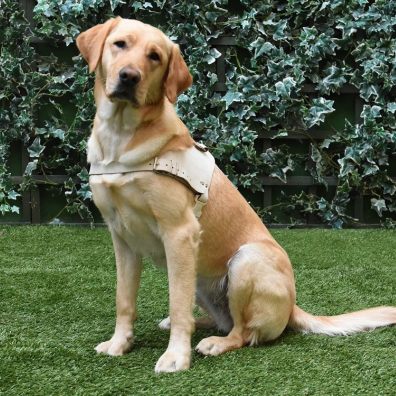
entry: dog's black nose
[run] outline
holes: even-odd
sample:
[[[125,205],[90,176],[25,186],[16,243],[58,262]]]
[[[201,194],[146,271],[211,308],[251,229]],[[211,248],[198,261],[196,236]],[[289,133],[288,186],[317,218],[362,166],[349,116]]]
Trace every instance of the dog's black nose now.
[[[119,74],[119,78],[121,83],[126,85],[133,86],[139,83],[141,79],[141,75],[139,71],[133,68],[129,67],[125,67],[120,70]]]

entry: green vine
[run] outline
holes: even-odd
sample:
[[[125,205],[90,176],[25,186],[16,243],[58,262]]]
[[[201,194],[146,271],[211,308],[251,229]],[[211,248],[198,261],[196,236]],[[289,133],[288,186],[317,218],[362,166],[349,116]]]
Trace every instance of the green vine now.
[[[17,200],[22,191],[35,186],[34,175],[68,174],[68,179],[56,188],[65,194],[67,205],[59,214],[70,211],[92,220],[85,151],[94,111],[92,92],[93,80],[74,45],[75,37],[83,30],[116,14],[125,13],[131,17],[156,25],[181,45],[186,60],[194,77],[194,86],[179,98],[177,109],[195,137],[208,145],[231,180],[250,197],[265,189],[263,176],[270,176],[286,183],[289,177],[304,172],[322,186],[321,193],[300,192],[282,195],[269,207],[259,209],[265,221],[274,222],[284,213],[293,225],[303,223],[314,214],[324,223],[338,228],[355,221],[350,212],[352,198],[358,194],[366,196],[375,215],[385,226],[395,227],[396,183],[392,175],[396,175],[396,105],[394,87],[396,83],[396,2],[387,0],[335,0],[331,1],[311,0],[228,0],[193,1],[159,0],[141,1],[119,0],[38,0],[34,10],[34,26],[29,26],[15,0],[0,0],[0,86],[0,214],[18,212]],[[329,115],[337,109],[337,95],[346,84],[355,87],[363,105],[358,123],[345,119],[342,126],[326,126]],[[22,184],[11,184],[10,157],[11,145],[18,141],[27,151],[29,157]],[[223,54],[226,65],[226,92],[216,91],[215,61]],[[280,140],[296,133],[309,137],[307,149],[301,152]],[[213,48],[211,42],[223,36],[235,37],[236,45]],[[323,139],[315,139],[315,130],[331,129],[332,134]],[[259,143],[261,137],[273,137],[272,146],[263,150]],[[335,187],[328,187],[329,176],[338,180]],[[313,84],[314,92],[306,92],[306,84]]]

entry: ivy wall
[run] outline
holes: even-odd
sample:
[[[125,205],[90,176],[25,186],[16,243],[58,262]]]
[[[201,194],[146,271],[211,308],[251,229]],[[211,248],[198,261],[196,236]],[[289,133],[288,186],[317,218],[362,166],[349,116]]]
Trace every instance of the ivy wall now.
[[[310,224],[326,224],[336,228],[362,223],[380,223],[389,227],[396,226],[396,105],[395,94],[396,72],[396,1],[342,0],[259,0],[152,0],[148,1],[112,0],[0,0],[0,222],[101,221],[91,202],[87,175],[85,151],[94,111],[92,92],[93,81],[73,42],[80,32],[115,15],[135,18],[159,27],[180,45],[194,78],[194,84],[178,101],[178,112],[195,137],[209,146],[219,165],[256,208],[267,223]]]

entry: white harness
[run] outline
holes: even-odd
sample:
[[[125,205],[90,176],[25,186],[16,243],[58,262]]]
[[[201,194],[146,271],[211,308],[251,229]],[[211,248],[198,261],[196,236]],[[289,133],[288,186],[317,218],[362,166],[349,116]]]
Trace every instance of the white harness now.
[[[145,163],[138,164],[133,166],[119,162],[101,163],[92,163],[90,169],[89,175],[118,174],[122,174],[145,171],[152,171],[156,173],[172,176],[189,187],[196,195],[195,202],[194,213],[197,218],[201,216],[203,207],[205,206],[208,200],[208,195],[215,166],[215,160],[204,145],[195,142],[195,146],[185,150],[177,151],[170,151]]]

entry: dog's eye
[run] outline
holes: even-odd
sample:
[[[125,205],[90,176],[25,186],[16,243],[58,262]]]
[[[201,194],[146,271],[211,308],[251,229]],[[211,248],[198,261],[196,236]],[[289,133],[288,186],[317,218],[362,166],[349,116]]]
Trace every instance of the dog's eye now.
[[[158,53],[154,52],[151,52],[148,56],[150,60],[156,61],[160,61],[160,57]]]
[[[126,42],[121,40],[119,41],[114,42],[114,45],[119,48],[122,49],[126,47]]]

